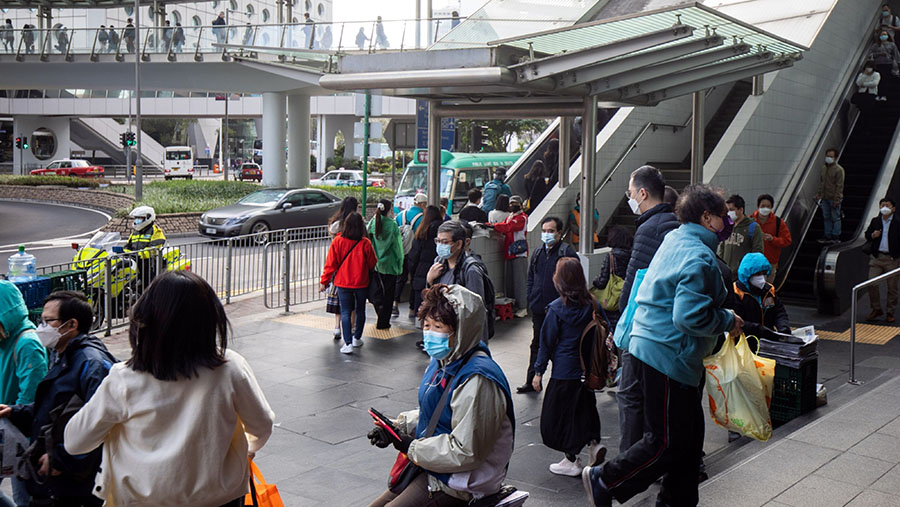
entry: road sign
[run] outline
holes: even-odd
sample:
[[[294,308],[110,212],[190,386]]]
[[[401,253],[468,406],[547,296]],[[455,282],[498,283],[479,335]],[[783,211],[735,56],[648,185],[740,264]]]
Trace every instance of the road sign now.
[[[369,135],[370,139],[374,139],[381,138],[383,134],[383,125],[379,122],[370,122],[370,130]],[[362,139],[364,136],[364,122],[354,122],[354,139]]]
[[[384,135],[385,139],[393,151],[406,150],[412,150],[416,148],[416,125],[413,121],[405,120],[393,119],[388,122]]]
[[[416,125],[417,131],[416,148],[423,149],[428,148],[428,102],[424,100],[416,100]],[[441,118],[441,148],[448,151],[453,149],[455,141],[455,118]]]

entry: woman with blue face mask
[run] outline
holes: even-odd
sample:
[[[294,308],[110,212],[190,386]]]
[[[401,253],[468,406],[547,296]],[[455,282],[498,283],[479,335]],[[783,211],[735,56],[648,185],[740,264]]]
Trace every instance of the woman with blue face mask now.
[[[889,76],[897,77],[898,73],[898,65],[900,65],[900,53],[887,30],[883,29],[878,32],[876,44],[871,49],[867,59],[874,62],[875,69],[880,75],[882,80],[889,79]]]
[[[420,384],[418,395],[419,409],[401,413],[392,422],[397,432],[396,437],[379,425],[367,435],[372,444],[382,448],[392,445],[422,469],[413,481],[403,490],[386,491],[370,505],[379,507],[387,505],[419,505],[464,506],[473,499],[495,494],[502,485],[513,449],[515,419],[508,381],[499,366],[491,357],[489,349],[481,340],[485,309],[480,297],[462,286],[437,284],[426,291],[417,316],[423,321],[424,346],[431,359]]]

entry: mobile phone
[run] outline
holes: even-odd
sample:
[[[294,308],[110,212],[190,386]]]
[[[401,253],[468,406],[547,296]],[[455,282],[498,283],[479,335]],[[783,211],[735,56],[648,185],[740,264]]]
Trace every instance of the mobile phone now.
[[[397,433],[399,433],[397,429],[387,416],[385,416],[375,409],[371,407],[368,412],[372,416],[375,421],[376,425],[380,426],[390,432],[393,437],[399,441],[402,440]]]

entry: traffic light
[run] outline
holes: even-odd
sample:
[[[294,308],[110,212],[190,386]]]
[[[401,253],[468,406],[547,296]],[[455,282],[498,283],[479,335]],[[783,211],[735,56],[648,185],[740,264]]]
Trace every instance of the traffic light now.
[[[488,132],[488,126],[482,125],[472,125],[472,152],[480,152],[484,151],[489,147]]]
[[[15,145],[16,149],[22,149],[22,138],[20,137],[16,137],[15,140]]]
[[[123,148],[127,148],[128,144],[127,143],[127,136],[124,132],[120,134],[120,143]]]
[[[136,141],[136,137],[135,132],[130,131],[128,132],[127,133],[127,145],[130,146],[134,146],[137,144]]]
[[[27,135],[26,137],[22,137],[22,149],[26,150],[29,149],[28,140]]]

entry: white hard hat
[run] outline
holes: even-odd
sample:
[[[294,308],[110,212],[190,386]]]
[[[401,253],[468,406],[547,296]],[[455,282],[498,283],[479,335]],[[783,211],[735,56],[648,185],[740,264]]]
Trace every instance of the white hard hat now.
[[[129,213],[128,217],[134,219],[133,228],[138,231],[144,229],[155,221],[156,215],[154,209],[149,206],[138,206]]]

